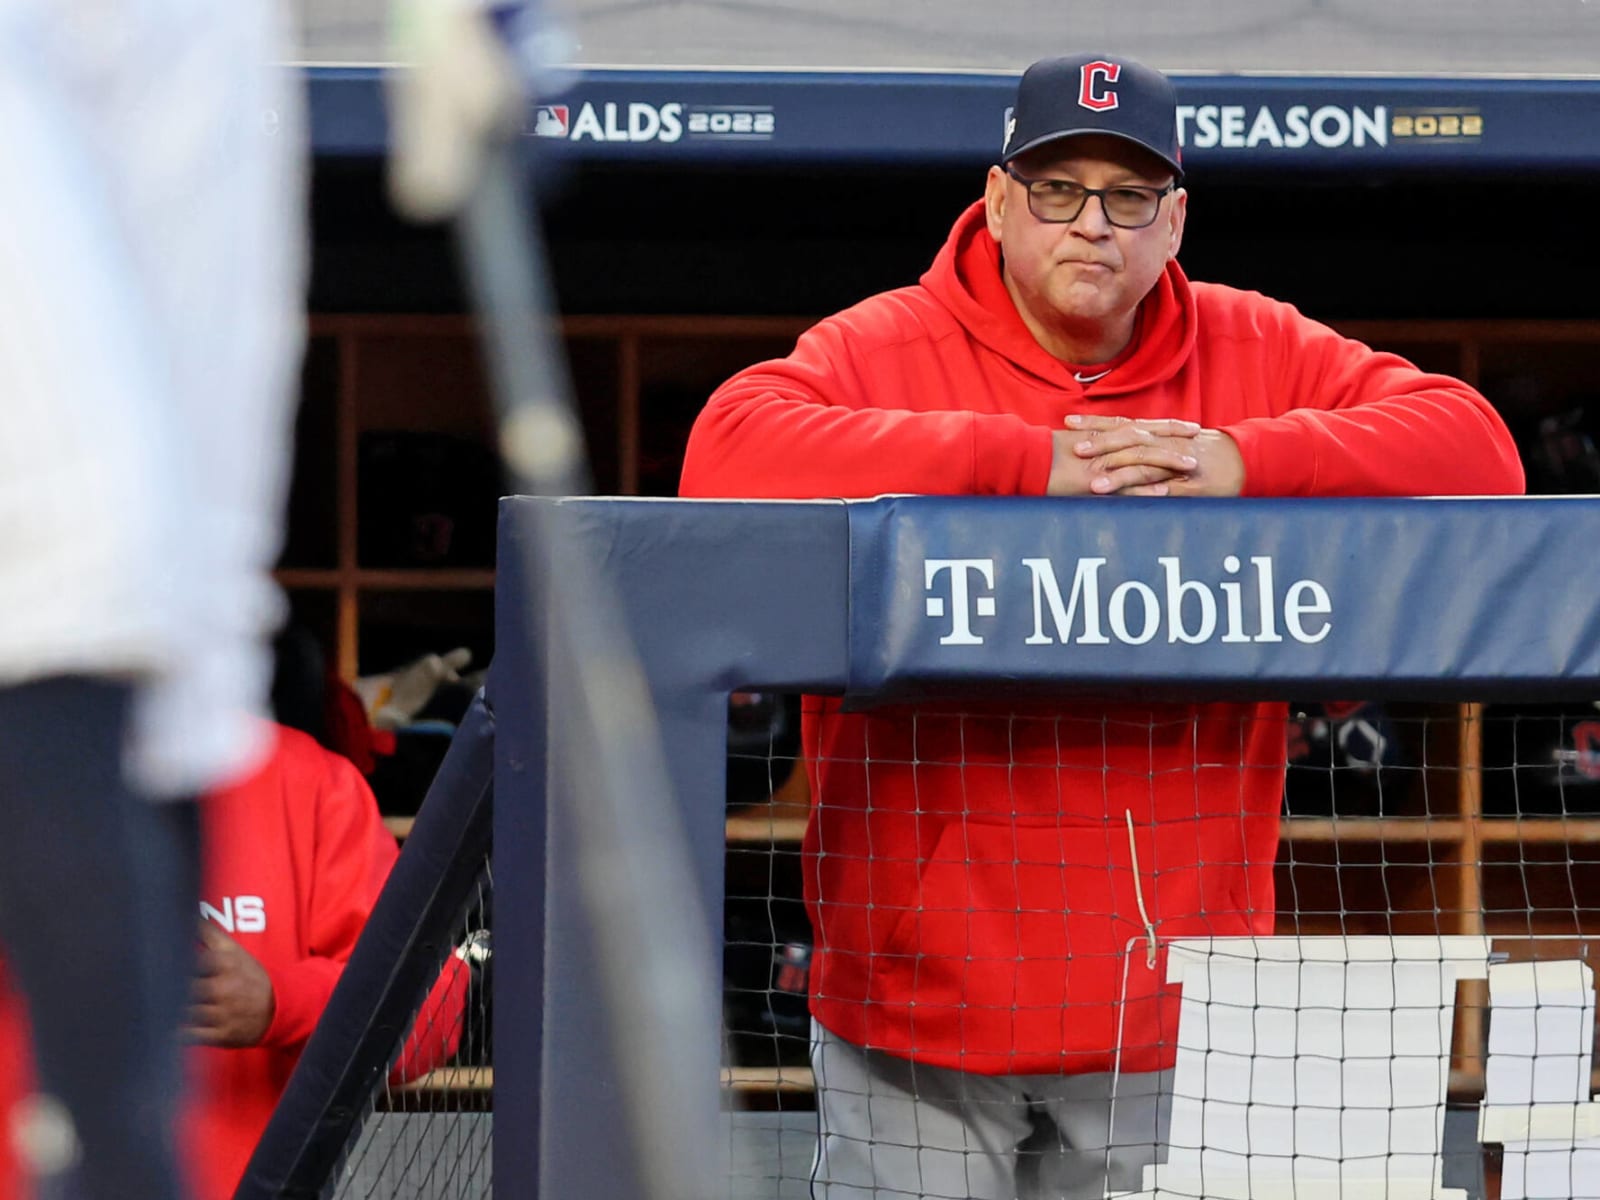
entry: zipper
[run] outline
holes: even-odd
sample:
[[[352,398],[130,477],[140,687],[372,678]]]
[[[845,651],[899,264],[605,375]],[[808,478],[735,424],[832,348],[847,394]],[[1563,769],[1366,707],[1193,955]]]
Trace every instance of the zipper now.
[[[1146,945],[1146,968],[1152,970],[1156,968],[1157,948],[1155,927],[1149,916],[1144,899],[1135,835],[1135,828],[1131,810],[1125,808],[1125,813],[1136,902],[1140,918],[1145,929]]]

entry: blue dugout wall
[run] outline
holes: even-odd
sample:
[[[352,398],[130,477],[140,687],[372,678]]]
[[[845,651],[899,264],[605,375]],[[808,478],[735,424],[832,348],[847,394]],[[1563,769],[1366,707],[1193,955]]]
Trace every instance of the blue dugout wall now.
[[[563,779],[562,746],[545,735],[561,697],[536,694],[534,656],[549,627],[534,605],[533,505],[546,504],[591,549],[620,598],[658,709],[673,785],[710,917],[721,929],[726,699],[731,690],[752,687],[848,694],[860,700],[963,694],[1136,693],[1165,696],[1481,698],[1484,694],[1591,698],[1600,693],[1600,499],[1197,501],[891,498],[867,502],[504,501],[501,516],[494,669],[497,902],[495,1182],[506,1196],[626,1196],[636,1194],[639,1167],[618,1150],[624,1114],[573,869],[571,833],[545,798]],[[705,1061],[705,1088],[681,1099],[716,1115],[720,965],[711,960],[694,1039]]]
[[[983,164],[994,160],[1016,84],[1016,74],[828,71],[640,70],[588,67],[529,113],[524,132],[544,152],[579,163],[731,164]],[[1517,168],[1594,170],[1600,159],[1600,79],[1225,75],[1176,75],[1185,166],[1208,169],[1359,171],[1367,178],[1386,172],[1489,171]],[[327,156],[376,156],[385,152],[387,135],[380,68],[315,67],[308,71],[314,149]]]

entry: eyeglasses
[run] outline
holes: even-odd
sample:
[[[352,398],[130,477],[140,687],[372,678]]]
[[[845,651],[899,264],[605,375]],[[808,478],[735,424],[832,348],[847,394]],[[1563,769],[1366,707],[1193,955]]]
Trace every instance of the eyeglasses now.
[[[1049,223],[1070,223],[1079,217],[1091,197],[1099,197],[1107,221],[1115,227],[1135,229],[1150,226],[1157,217],[1163,197],[1178,187],[1176,179],[1161,188],[1133,185],[1123,185],[1101,189],[1089,188],[1075,182],[1061,179],[1025,177],[1007,165],[1005,173],[1026,187],[1030,212],[1038,220]]]

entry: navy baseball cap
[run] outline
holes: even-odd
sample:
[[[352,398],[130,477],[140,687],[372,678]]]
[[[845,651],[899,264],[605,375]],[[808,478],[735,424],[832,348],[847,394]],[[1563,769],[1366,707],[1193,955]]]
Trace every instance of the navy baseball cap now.
[[[1165,75],[1130,59],[1104,54],[1084,54],[1038,61],[1023,72],[1003,146],[1002,165],[1037,147],[1076,135],[1101,134],[1130,142],[1151,152],[1182,176],[1176,117],[1176,92]]]

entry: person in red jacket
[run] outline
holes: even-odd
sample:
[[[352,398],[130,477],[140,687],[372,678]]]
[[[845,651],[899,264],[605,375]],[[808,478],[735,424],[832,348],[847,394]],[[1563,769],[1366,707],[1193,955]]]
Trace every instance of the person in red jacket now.
[[[1164,1136],[1163,1088],[1175,1058],[1176,996],[1163,985],[1166,943],[1176,937],[1273,933],[1278,820],[1285,771],[1284,705],[1072,703],[1007,712],[980,707],[842,713],[836,701],[809,698],[803,726],[814,803],[805,843],[805,896],[817,940],[810,993],[821,1132],[813,1186],[819,1200],[898,1196],[1092,1195],[1138,1187]],[[1085,55],[1037,62],[1023,74],[1000,161],[919,284],[875,296],[812,327],[787,359],[753,365],[716,390],[690,433],[680,491],[683,496],[799,499],[900,493],[1064,496],[1375,496],[1520,493],[1523,474],[1505,424],[1473,388],[1357,343],[1263,295],[1188,280],[1176,261],[1187,217],[1172,86],[1160,73],[1115,55]]]
[[[198,930],[199,962],[188,1019],[190,1092],[178,1134],[194,1200],[229,1199],[399,853],[365,781],[352,763],[297,731],[278,725],[272,754],[262,767],[246,778],[208,796],[200,803],[203,864]],[[400,1076],[413,1078],[449,1060],[459,1039],[468,978],[465,965],[452,957],[432,990],[400,1059]],[[0,1114],[28,1111],[24,1016],[14,997],[0,1008]],[[6,1161],[15,1138],[0,1138],[0,1197],[24,1195],[20,1164]]]

